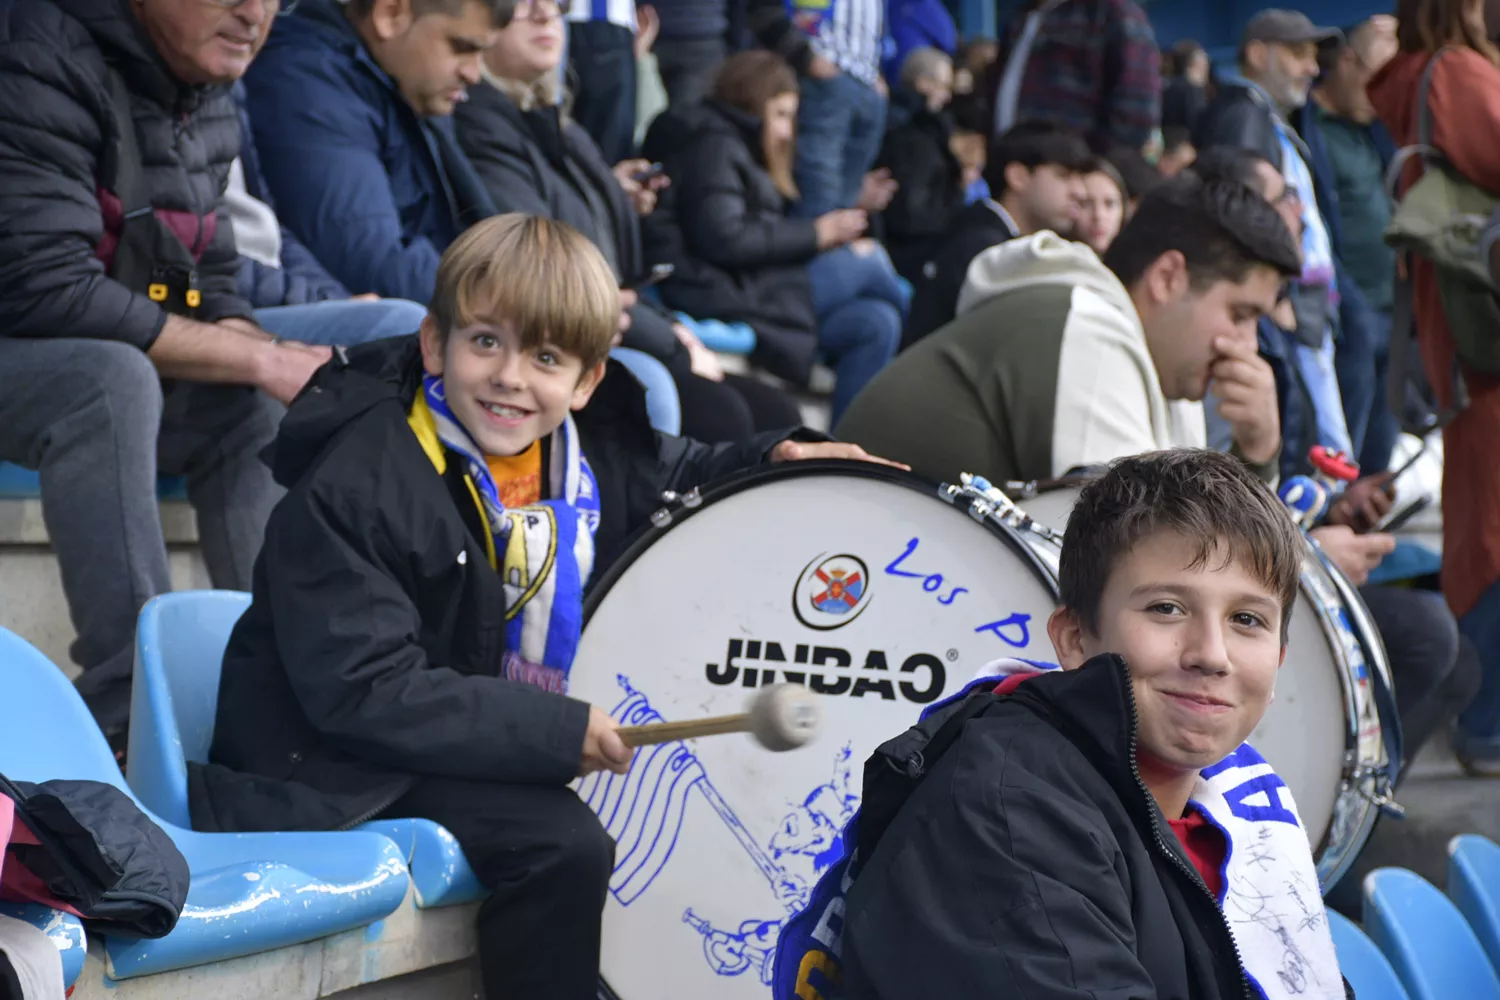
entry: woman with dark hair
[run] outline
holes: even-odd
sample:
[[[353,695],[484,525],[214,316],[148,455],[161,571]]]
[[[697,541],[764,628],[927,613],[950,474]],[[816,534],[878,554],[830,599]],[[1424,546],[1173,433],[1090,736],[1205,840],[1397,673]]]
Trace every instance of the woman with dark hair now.
[[[798,97],[796,73],[778,56],[764,50],[732,56],[722,67],[710,98],[698,106],[671,110],[654,123],[645,142],[646,155],[665,164],[672,180],[659,209],[644,225],[653,258],[671,261],[677,269],[661,287],[664,302],[693,316],[747,322],[758,335],[753,359],[772,374],[805,384],[816,356],[823,355],[834,364],[838,376],[832,406],[835,421],[855,394],[895,355],[906,299],[885,252],[874,241],[861,238],[868,223],[863,210],[836,209],[814,219],[788,218],[785,209],[798,195],[793,173]]]
[[[1169,50],[1173,73],[1163,89],[1161,111],[1162,128],[1177,127],[1192,131],[1199,117],[1208,105],[1208,89],[1210,82],[1211,64],[1205,49],[1195,41],[1182,39]]]
[[[1471,402],[1443,431],[1444,452],[1442,589],[1463,633],[1477,645],[1485,668],[1481,691],[1459,718],[1454,750],[1469,769],[1500,774],[1500,463],[1495,460],[1500,436],[1500,378],[1471,370],[1459,359],[1432,263],[1415,255],[1410,260],[1414,318],[1425,371],[1442,407],[1452,407],[1456,365]],[[1500,0],[1400,0],[1397,7],[1399,52],[1371,79],[1367,94],[1399,147],[1417,143],[1420,82],[1432,59],[1439,59],[1432,73],[1428,97],[1433,147],[1454,171],[1481,188],[1500,193],[1500,52],[1491,40],[1500,23]],[[1420,176],[1422,166],[1413,159],[1402,181],[1407,188]]]
[[[1079,241],[1088,244],[1101,258],[1123,227],[1127,198],[1125,184],[1119,172],[1107,159],[1097,157],[1092,160],[1083,173],[1085,196],[1080,205],[1080,211],[1076,233]]]
[[[642,250],[639,219],[655,207],[659,182],[637,180],[650,164],[637,159],[610,166],[589,134],[567,116],[560,98],[557,69],[563,57],[564,26],[557,0],[532,0],[520,4],[485,55],[484,80],[454,112],[459,142],[500,211],[541,215],[569,223],[589,237],[602,251],[625,289],[639,284],[663,258],[646,256]],[[796,403],[782,391],[753,379],[723,374],[716,357],[683,325],[650,303],[642,302],[629,309],[630,323],[623,343],[662,361],[671,373],[681,402],[681,432],[706,442],[742,441],[757,432],[801,423]]]

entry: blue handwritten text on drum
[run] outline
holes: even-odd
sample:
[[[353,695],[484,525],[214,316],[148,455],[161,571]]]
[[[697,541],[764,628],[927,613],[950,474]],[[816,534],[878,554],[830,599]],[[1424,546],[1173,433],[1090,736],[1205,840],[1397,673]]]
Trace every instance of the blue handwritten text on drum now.
[[[1007,617],[985,623],[973,629],[975,633],[990,632],[1013,648],[1022,649],[1030,645],[1029,614],[1014,613]],[[886,566],[884,572],[892,577],[922,580],[922,590],[931,593],[938,593],[944,587],[945,579],[941,573],[925,573],[901,568],[916,552],[920,544],[920,537],[913,537],[906,545],[905,551]],[[936,598],[938,603],[945,606],[952,606],[959,596],[970,592],[966,587],[954,586],[947,593]]]
[[[796,644],[790,661],[782,643],[732,638],[728,642],[724,665],[706,663],[706,679],[715,685],[726,686],[739,681],[743,687],[752,688],[776,683],[778,670],[782,681],[807,686],[813,693],[855,697],[876,696],[884,700],[897,700],[897,694],[916,704],[929,704],[942,693],[946,683],[946,670],[941,659],[929,653],[917,653],[907,657],[898,669],[900,674],[917,675],[925,669],[927,683],[920,687],[911,680],[891,681],[885,651],[872,650],[867,653],[858,677],[850,673],[814,673],[802,668],[811,667],[847,671],[852,667],[853,657],[849,651],[839,647]]]

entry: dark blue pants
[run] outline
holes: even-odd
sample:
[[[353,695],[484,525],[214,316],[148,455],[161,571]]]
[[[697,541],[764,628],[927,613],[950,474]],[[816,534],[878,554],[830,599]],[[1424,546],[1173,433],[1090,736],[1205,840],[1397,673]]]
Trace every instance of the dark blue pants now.
[[[819,330],[819,350],[835,367],[837,377],[832,406],[832,425],[836,425],[845,409],[863,387],[893,358],[899,345],[906,298],[888,258],[880,251],[862,257],[846,247],[821,253],[808,266]]]
[[[836,208],[852,208],[857,202],[863,178],[877,157],[884,134],[887,103],[872,87],[844,72],[829,80],[801,79],[794,175],[802,199],[793,209],[801,217],[814,218]]]
[[[598,144],[606,162],[613,165],[634,155],[637,78],[632,34],[629,29],[603,21],[569,23],[568,52],[570,74],[575,77],[573,117]]]
[[[1387,470],[1399,431],[1397,421],[1386,402],[1386,391],[1392,317],[1390,313],[1370,312],[1377,322],[1372,329],[1364,331],[1346,331],[1336,347],[1335,364],[1347,425],[1356,457],[1364,473],[1371,474]]]

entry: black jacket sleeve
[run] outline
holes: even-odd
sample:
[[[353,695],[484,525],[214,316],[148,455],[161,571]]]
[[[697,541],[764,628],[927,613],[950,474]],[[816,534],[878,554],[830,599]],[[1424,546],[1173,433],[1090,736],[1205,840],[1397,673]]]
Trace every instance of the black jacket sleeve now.
[[[380,551],[395,546],[381,540],[408,534],[417,526],[355,534],[348,526],[360,522],[345,507],[361,500],[353,491],[348,497],[295,493],[284,501],[268,527],[263,558],[279,653],[303,713],[325,740],[348,753],[395,769],[422,774],[505,782],[565,783],[577,775],[589,713],[585,703],[526,684],[466,671],[464,664],[431,664],[418,642],[420,614],[400,582],[414,562],[410,552]],[[366,522],[385,513],[366,509],[358,517]]]
[[[73,54],[90,44],[75,21],[59,17],[61,29],[53,39],[0,36],[0,313],[0,336],[119,340],[148,350],[166,321],[166,314],[157,304],[109,278],[95,251],[104,231],[97,193],[97,151],[103,147],[104,82],[92,79]]]
[[[484,109],[461,105],[455,117],[456,132],[460,146],[500,213],[516,212],[552,218],[553,213],[541,193],[527,150],[527,139],[498,115],[485,113]]]
[[[808,262],[819,252],[814,220],[769,216],[752,217],[747,210],[747,195],[742,174],[733,166],[742,150],[736,139],[722,133],[705,135],[683,158],[682,167],[673,178],[677,186],[677,213],[688,249],[694,256],[728,270]]]
[[[939,235],[949,230],[955,213],[963,207],[963,193],[959,186],[961,175],[950,151],[941,145],[934,134],[916,129],[903,129],[887,134],[877,165],[887,167],[900,186],[882,216],[887,236],[897,240],[908,240]]]
[[[848,895],[844,942],[848,1000],[899,1000],[944,996],[1024,997],[1028,1000],[1091,1000],[1100,996],[1155,1000],[1157,990],[1136,955],[1131,899],[1106,821],[1084,798],[1072,795],[1035,774],[1010,767],[994,741],[964,738],[926,780],[885,835]]]
[[[805,73],[813,54],[808,38],[789,18],[784,0],[749,0],[746,4],[746,25],[754,35],[759,44],[783,57],[800,73]]]
[[[831,440],[828,436],[806,428],[789,428],[784,430],[761,433],[743,442],[709,444],[689,438],[658,434],[658,471],[661,483],[660,490],[683,492],[769,461],[771,451],[784,440],[815,442]]]
[[[1280,142],[1276,134],[1269,109],[1263,107],[1249,94],[1241,92],[1224,96],[1214,102],[1200,117],[1193,144],[1200,150],[1223,146],[1250,150],[1280,168],[1282,158]]]

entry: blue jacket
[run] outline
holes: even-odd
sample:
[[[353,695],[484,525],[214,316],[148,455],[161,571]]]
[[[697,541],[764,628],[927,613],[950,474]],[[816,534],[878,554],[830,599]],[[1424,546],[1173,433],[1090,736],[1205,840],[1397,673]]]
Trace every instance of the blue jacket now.
[[[914,50],[921,47],[934,47],[953,56],[957,48],[958,34],[953,17],[940,0],[888,0],[886,20],[887,35],[886,56],[882,61],[882,71],[893,91],[899,78],[900,69],[906,57]]]
[[[425,303],[432,297],[440,254],[467,226],[494,213],[491,203],[453,138],[450,121],[420,118],[400,94],[395,82],[374,62],[336,0],[305,0],[280,20],[246,77],[247,103],[263,172],[281,219],[333,275],[354,294],[368,292]]]
[[[239,294],[258,309],[272,307],[349,299],[349,293],[317,260],[283,224],[281,230],[281,267],[271,267],[242,255],[239,261],[238,284]],[[261,173],[260,162],[254,143],[250,120],[245,108],[244,86],[237,82],[232,90],[238,106],[241,131],[240,157],[247,194],[275,210],[275,203]]]

